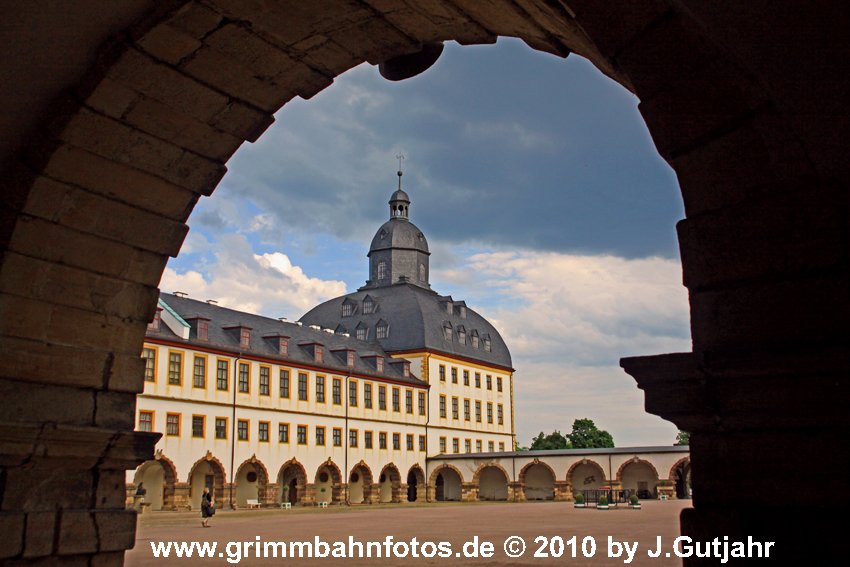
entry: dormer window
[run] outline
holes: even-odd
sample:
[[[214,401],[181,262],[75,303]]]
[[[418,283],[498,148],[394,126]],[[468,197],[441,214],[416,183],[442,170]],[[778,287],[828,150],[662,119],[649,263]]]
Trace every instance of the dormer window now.
[[[361,322],[357,326],[355,331],[355,335],[356,339],[361,340],[367,340],[368,336],[368,326],[367,326]]]
[[[483,338],[484,343],[484,350],[488,352],[492,351],[491,350],[491,340],[489,336],[490,335],[488,335]]]
[[[380,373],[383,373],[384,369],[384,358],[379,356],[375,358],[376,371]]]
[[[447,341],[452,341],[452,326],[450,322],[445,322],[443,328],[444,335],[444,339]]]
[[[342,317],[348,317],[354,314],[354,302],[348,299],[345,299],[342,305]]]
[[[162,308],[158,306],[157,308],[152,321],[148,325],[148,330],[156,332],[160,331],[161,327],[161,316]]]
[[[349,350],[348,352],[347,350],[346,363],[349,368],[350,368],[354,367],[355,363],[355,351],[351,350]]]
[[[465,305],[460,305],[458,308],[458,313],[461,318],[462,319],[466,319],[467,310]]]
[[[289,356],[289,337],[278,334],[274,334],[264,335],[264,339],[268,340],[271,347],[275,349],[280,356]]]
[[[459,326],[457,330],[458,338],[458,342],[461,344],[465,345],[466,343],[466,332],[464,327],[463,326]]]
[[[453,314],[453,302],[451,301],[447,301],[445,305],[446,305],[446,310],[449,315]]]
[[[322,345],[316,344],[314,346],[314,359],[316,363],[323,363],[323,356],[324,350]]]
[[[199,319],[197,321],[197,339],[207,341],[209,338],[209,320]]]
[[[384,339],[388,338],[389,330],[388,332],[389,327],[387,322],[383,320],[379,320],[379,321],[376,327],[376,339]]]
[[[372,314],[375,310],[375,302],[370,296],[366,296],[363,301],[363,314]]]
[[[241,327],[240,330],[240,347],[246,349],[250,348],[251,334],[251,328]]]
[[[346,328],[347,327],[342,326],[344,325],[338,324],[334,331],[335,334],[345,334],[348,332]]]
[[[478,332],[474,330],[473,330],[471,334],[471,336],[472,344],[473,348],[477,349],[480,347],[479,340]]]

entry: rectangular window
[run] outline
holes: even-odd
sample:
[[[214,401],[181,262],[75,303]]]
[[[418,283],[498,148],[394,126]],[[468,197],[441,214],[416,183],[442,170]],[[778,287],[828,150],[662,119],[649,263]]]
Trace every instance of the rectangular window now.
[[[315,362],[319,363],[323,363],[323,354],[324,350],[322,346],[317,344],[315,345],[314,346],[314,358]]]
[[[317,426],[315,429],[316,445],[319,446],[325,446],[325,427],[321,426]]]
[[[488,451],[490,452],[494,452],[494,441],[489,441],[488,444]]]
[[[239,363],[239,371],[238,386],[239,392],[244,393],[250,393],[250,364],[246,363]]]
[[[384,358],[382,357],[375,357],[376,371],[380,373],[383,373],[384,369]]]
[[[475,421],[479,423],[481,422],[481,402],[479,401],[475,401]]]
[[[349,404],[351,407],[355,407],[358,405],[357,394],[358,394],[357,383],[355,380],[349,381]]]
[[[206,363],[207,359],[204,356],[194,355],[193,372],[193,387],[200,388],[205,388],[206,382]]]
[[[364,383],[364,407],[367,409],[372,409],[373,406],[372,401],[372,383]]]
[[[499,450],[500,452],[504,452],[505,450],[505,444],[504,442],[500,442],[499,445]]]
[[[182,382],[182,353],[178,352],[169,352],[168,382],[172,385],[180,385]]]
[[[418,407],[419,415],[426,416],[426,392],[418,392]]]
[[[298,378],[298,396],[300,401],[308,401],[308,375],[305,373],[299,373]]]
[[[453,397],[452,400],[452,419],[456,420],[459,419],[459,400],[457,397]]]
[[[270,426],[269,422],[258,422],[258,442],[269,442],[269,426]]]
[[[469,370],[463,370],[463,385],[465,386],[469,386],[470,384],[470,377]]]
[[[447,442],[446,437],[440,437],[439,440],[439,450],[441,454],[445,454],[446,452],[447,446]]]
[[[476,451],[477,453],[481,453],[482,451],[482,440],[478,439],[480,440],[476,440]]]
[[[413,414],[414,409],[413,408],[413,390],[405,390],[405,409],[407,414]]]
[[[400,438],[400,434],[398,433],[392,433],[393,450],[399,450],[401,449]]]
[[[168,413],[166,419],[166,434],[170,436],[180,436],[180,414]]]
[[[145,432],[153,432],[153,412],[145,411],[140,411],[139,415],[138,430]]]
[[[240,344],[241,348],[250,349],[251,329],[243,327],[240,330]]]
[[[341,405],[342,401],[341,400],[341,379],[334,378],[332,382],[332,392],[333,404],[337,405]]]
[[[486,386],[487,390],[492,390],[492,376],[490,375],[486,375]]]
[[[470,439],[466,439],[464,442],[464,447],[465,453],[470,453],[472,452],[472,448],[471,441]]]
[[[457,438],[453,438],[452,443],[452,449],[455,454],[459,453],[460,451],[459,439]]]
[[[392,396],[393,412],[401,412],[400,403],[400,388],[392,388]]]
[[[333,446],[338,447],[342,446],[342,430],[339,428],[334,428],[332,432],[333,438]]]
[[[316,403],[325,403],[325,376],[316,376]]]
[[[352,448],[357,448],[358,444],[358,430],[354,429],[349,430],[349,447]]]
[[[279,373],[280,384],[279,385],[279,396],[282,398],[290,398],[290,374],[289,370],[281,369]]]
[[[237,439],[241,441],[249,441],[249,420],[237,420]]]
[[[426,449],[426,439],[425,435],[419,435],[418,439],[419,443],[419,450],[424,452]]]
[[[444,365],[440,365],[439,368],[439,379],[441,382],[445,382],[446,378],[446,374],[445,367]]]
[[[289,443],[290,427],[288,423],[279,423],[279,443]]]
[[[144,380],[150,382],[155,382],[156,358],[156,350],[152,348],[144,348],[142,352],[142,357],[145,361]]]
[[[270,368],[262,365],[259,369],[259,394],[263,396],[270,396]]]
[[[475,387],[477,388],[481,388],[481,374],[477,372],[475,374]]]
[[[197,319],[197,338],[204,341],[208,340],[209,336],[209,321],[201,319]]]
[[[490,401],[487,404],[487,423],[492,424],[493,422],[493,405]]]
[[[372,449],[373,447],[373,432],[371,431],[365,431],[364,434],[364,447],[367,449]]]
[[[446,396],[444,395],[440,395],[439,402],[439,416],[442,418],[446,418]]]
[[[379,449],[387,449],[387,433],[385,432],[379,432]]]
[[[379,409],[384,411],[387,409],[386,394],[386,386],[378,386],[379,402]]]
[[[406,447],[408,451],[413,451],[414,449],[414,435],[412,434],[407,434],[406,437]]]
[[[458,382],[458,371],[456,367],[452,367],[451,370],[451,378],[452,383],[457,384]]]
[[[497,422],[499,425],[503,425],[504,420],[503,413],[503,405],[498,403],[497,408]]]
[[[469,399],[464,399],[464,420],[469,421],[470,421],[471,417],[471,403]]]
[[[215,439],[227,439],[227,418],[219,417],[215,417]]]
[[[203,438],[205,435],[205,417],[203,416],[194,415],[192,418],[192,436],[195,438]]]
[[[307,445],[307,425],[297,425],[297,443],[300,445]]]
[[[498,377],[496,378],[497,390],[498,392],[502,392],[503,390],[503,384],[502,377]]]
[[[228,360],[217,359],[216,378],[216,386],[218,390],[224,391],[228,390],[229,362]]]

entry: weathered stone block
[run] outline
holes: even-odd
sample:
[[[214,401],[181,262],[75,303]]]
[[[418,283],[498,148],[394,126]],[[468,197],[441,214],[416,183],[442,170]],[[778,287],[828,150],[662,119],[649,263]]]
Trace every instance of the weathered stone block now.
[[[98,427],[111,428],[122,430],[133,429],[135,417],[136,393],[112,392],[101,391],[96,394],[96,403],[95,420],[94,424]]]
[[[62,555],[68,555],[98,552],[98,534],[91,511],[85,510],[64,510],[60,518],[57,554]]]
[[[17,556],[22,552],[23,548],[24,526],[24,514],[16,512],[0,512],[0,539],[0,559],[4,559]]]
[[[26,516],[26,545],[24,551],[24,557],[39,557],[49,555],[53,553],[55,534],[57,527],[57,512],[53,511],[44,511],[42,512],[29,512]]]
[[[98,510],[93,513],[97,524],[100,551],[121,551],[132,548],[135,542],[136,514],[133,510],[116,510],[102,511]]]
[[[78,425],[91,425],[94,415],[94,392],[88,389],[32,383],[18,380],[0,379],[0,396],[3,400],[3,419],[26,422],[51,422]]]

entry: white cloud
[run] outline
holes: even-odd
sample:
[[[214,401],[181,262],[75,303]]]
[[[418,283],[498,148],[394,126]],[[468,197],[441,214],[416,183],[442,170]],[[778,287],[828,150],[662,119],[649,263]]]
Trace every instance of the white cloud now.
[[[512,352],[514,364],[518,443],[526,445],[537,432],[569,431],[574,419],[588,417],[613,434],[617,445],[673,444],[676,427],[643,411],[643,396],[632,379],[617,366],[620,357],[690,350],[687,293],[681,282],[681,267],[677,261],[659,258],[628,259],[612,256],[588,256],[526,251],[498,251],[472,254],[465,263],[439,275],[460,289],[473,309],[479,300],[485,305],[479,310],[499,329]]]
[[[488,143],[495,139],[500,140],[509,145],[517,146],[525,150],[536,150],[541,149],[554,153],[558,148],[559,142],[544,132],[535,131],[517,122],[468,122],[464,125],[463,136],[475,142]]]
[[[294,319],[316,304],[345,293],[346,289],[344,282],[310,277],[299,267],[292,264],[288,256],[280,251],[260,255],[254,254],[248,241],[243,235],[230,233],[220,236],[215,244],[216,248],[213,261],[199,270],[190,270],[180,273],[169,267],[165,270],[160,286],[164,291],[181,291],[201,300],[213,299],[225,307],[270,316],[285,316]]]

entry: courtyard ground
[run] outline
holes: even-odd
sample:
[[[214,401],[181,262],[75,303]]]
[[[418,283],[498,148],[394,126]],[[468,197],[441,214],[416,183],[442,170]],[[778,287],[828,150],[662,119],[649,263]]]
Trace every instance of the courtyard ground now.
[[[606,511],[574,508],[572,503],[560,502],[502,503],[446,503],[317,508],[282,510],[221,511],[212,519],[212,528],[204,529],[198,512],[149,512],[139,517],[135,548],[126,553],[126,566],[139,567],[174,563],[182,565],[229,565],[227,558],[240,559],[239,565],[344,565],[539,565],[554,564],[623,565],[628,557],[609,557],[609,535],[615,541],[639,544],[630,565],[681,565],[681,559],[665,557],[679,533],[679,514],[682,509],[690,506],[690,501],[644,501],[642,510],[631,510],[624,506]],[[317,558],[256,558],[253,546],[246,553],[243,545],[231,544],[229,556],[226,547],[229,542],[255,542],[258,535],[261,541],[314,541],[317,535],[325,542],[348,541],[349,535],[360,541],[384,541],[387,536],[393,536],[393,541],[448,542],[452,545],[452,557],[359,559]],[[174,558],[174,550],[168,560],[154,558],[150,542],[202,541],[219,542],[214,558]],[[492,558],[456,557],[475,536],[494,544]],[[510,536],[520,536],[526,543],[525,553],[519,558],[508,558],[503,543]],[[652,559],[646,552],[656,548],[659,535],[663,545],[661,559]],[[582,557],[582,541],[588,553],[595,542],[595,555],[591,558]],[[561,549],[557,535],[565,543],[561,557],[551,557]],[[539,549],[550,557],[533,557]],[[575,547],[566,543],[576,535]],[[543,535],[548,541],[534,540]]]

